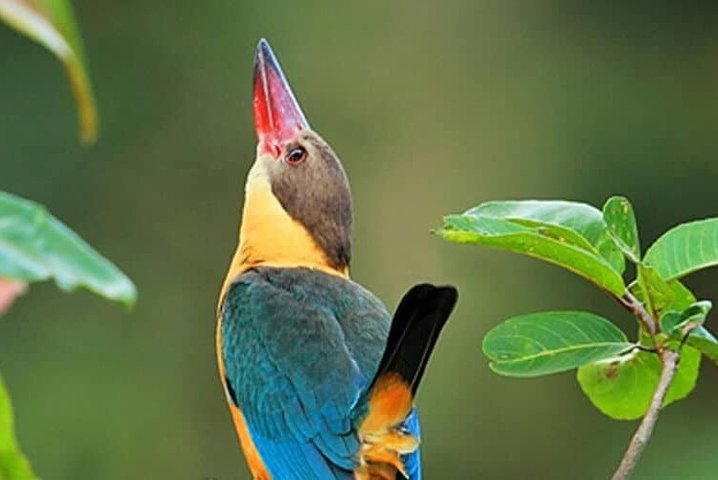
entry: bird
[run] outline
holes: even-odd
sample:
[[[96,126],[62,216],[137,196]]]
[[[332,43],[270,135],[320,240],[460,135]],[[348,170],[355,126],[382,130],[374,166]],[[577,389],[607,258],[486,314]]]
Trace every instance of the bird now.
[[[330,479],[383,480],[421,479],[420,430],[414,398],[432,349],[457,300],[457,291],[453,286],[415,285],[403,296],[393,317],[375,295],[348,277],[351,257],[352,200],[346,173],[338,156],[325,140],[310,127],[267,40],[260,39],[254,59],[253,112],[258,141],[256,158],[248,173],[238,243],[220,292],[217,313],[216,347],[220,378],[242,450],[254,480]]]

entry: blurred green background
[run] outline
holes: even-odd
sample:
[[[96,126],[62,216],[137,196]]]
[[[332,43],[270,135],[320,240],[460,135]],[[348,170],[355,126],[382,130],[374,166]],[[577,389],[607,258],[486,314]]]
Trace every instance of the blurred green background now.
[[[491,373],[479,349],[483,334],[500,320],[515,314],[552,309],[587,309],[616,319],[630,332],[633,320],[593,287],[556,268],[512,255],[446,243],[428,234],[445,213],[458,212],[487,199],[566,198],[600,204],[612,193],[626,194],[635,203],[645,245],[678,221],[718,215],[716,184],[718,177],[718,16],[712,3],[640,2],[503,1],[291,2],[154,2],[95,0],[74,5],[84,36],[101,116],[101,138],[96,148],[82,149],[76,140],[75,110],[62,69],[49,53],[9,29],[0,27],[0,188],[41,201],[134,278],[140,290],[140,301],[132,313],[84,293],[66,296],[48,284],[34,286],[0,322],[0,365],[15,402],[19,438],[37,473],[44,479],[248,479],[217,378],[214,348],[216,294],[235,245],[244,182],[255,148],[250,95],[253,50],[260,36],[269,38],[313,126],[329,140],[343,159],[352,183],[356,215],[353,277],[383,298],[391,310],[408,286],[422,280],[455,283],[461,291],[460,303],[434,354],[418,400],[423,416],[424,470],[427,478],[542,479],[604,479],[614,470],[636,423],[610,421],[589,404],[570,373],[536,380],[503,379]],[[665,411],[635,477],[639,479],[715,479],[718,371],[706,363],[694,394]],[[718,299],[718,271],[697,275],[688,282],[703,297]]]

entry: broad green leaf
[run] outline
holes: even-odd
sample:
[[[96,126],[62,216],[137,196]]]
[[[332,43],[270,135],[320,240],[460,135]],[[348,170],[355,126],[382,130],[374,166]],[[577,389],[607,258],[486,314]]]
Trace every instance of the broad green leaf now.
[[[639,263],[641,255],[637,225],[633,208],[629,201],[625,197],[615,196],[608,199],[603,208],[603,216],[609,231],[619,249],[634,263]]]
[[[80,286],[109,299],[120,301],[128,305],[133,304],[136,298],[136,290],[134,284],[113,264],[98,253],[76,234],[49,213],[41,205],[0,191],[0,276],[30,282],[54,278],[58,286],[66,291]]]
[[[697,270],[718,265],[718,217],[679,225],[671,229],[660,237],[647,251],[644,259],[645,263],[653,267],[664,279],[669,280],[682,277]]]
[[[519,201],[493,201],[484,203],[467,211],[463,215],[481,218],[495,218],[502,219],[528,226],[543,226],[556,231],[555,237],[560,238],[572,244],[603,256],[619,273],[623,273],[625,266],[624,258],[611,238],[602,214],[598,209],[584,203],[556,200],[541,201],[537,200],[523,200]]]
[[[617,296],[623,296],[625,289],[625,285],[621,276],[603,257],[561,238],[555,238],[555,230],[548,230],[544,227],[523,225],[504,219],[463,215],[452,215],[444,218],[443,228],[437,232],[442,238],[459,243],[489,246],[530,256],[555,264],[580,275]]]
[[[61,60],[66,71],[76,101],[81,141],[88,143],[93,143],[97,135],[97,117],[95,103],[86,65],[84,50],[69,0],[0,0],[0,19],[48,49]]]
[[[551,374],[570,370],[586,364],[613,357],[629,351],[635,346],[628,341],[624,333],[608,320],[588,312],[544,312],[514,317],[505,321],[494,328],[485,336],[483,343],[483,351],[491,361],[490,366],[496,373],[507,376],[528,377]]]
[[[35,480],[35,476],[29,463],[18,447],[14,431],[12,405],[2,378],[0,375],[0,480]]]
[[[615,419],[630,420],[640,418],[646,413],[660,376],[661,362],[656,354],[642,351],[635,351],[630,355],[585,366],[578,368],[577,379],[582,389],[596,407],[605,414]],[[695,387],[700,365],[700,352],[689,346],[683,346],[678,369],[664,402],[664,406],[686,397]]]

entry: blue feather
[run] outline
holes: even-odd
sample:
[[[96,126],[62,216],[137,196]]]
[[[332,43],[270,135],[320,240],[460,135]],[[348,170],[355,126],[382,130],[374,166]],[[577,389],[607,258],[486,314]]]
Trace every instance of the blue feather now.
[[[421,480],[421,460],[420,451],[419,449],[407,455],[402,456],[405,468],[410,480]],[[402,427],[414,437],[420,440],[421,436],[419,418],[417,410],[414,408],[403,424]]]
[[[228,383],[233,391],[237,405],[244,414],[250,435],[267,468],[275,479],[351,479],[357,462],[360,445],[354,428],[366,406],[356,404],[374,376],[384,350],[391,317],[378,299],[365,289],[352,281],[308,269],[285,269],[259,268],[243,273],[230,287],[222,305],[222,354]],[[412,472],[419,472],[419,454],[411,454],[405,459]],[[418,418],[414,415],[407,420],[407,430],[418,433]]]

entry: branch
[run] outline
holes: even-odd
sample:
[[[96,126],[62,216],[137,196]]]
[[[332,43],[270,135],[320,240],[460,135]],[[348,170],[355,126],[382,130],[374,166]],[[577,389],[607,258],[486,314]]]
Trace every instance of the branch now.
[[[625,299],[621,299],[620,303],[628,310],[633,313],[644,327],[651,337],[655,337],[658,332],[658,328],[657,323],[653,317],[647,312],[643,305],[630,291],[626,291],[625,295]]]
[[[637,463],[640,456],[651,436],[662,405],[677,369],[679,354],[663,346],[659,353],[662,365],[661,374],[647,413],[642,420],[628,447],[620,464],[613,476],[611,480],[625,480],[629,478]],[[645,314],[645,309],[641,309]]]

